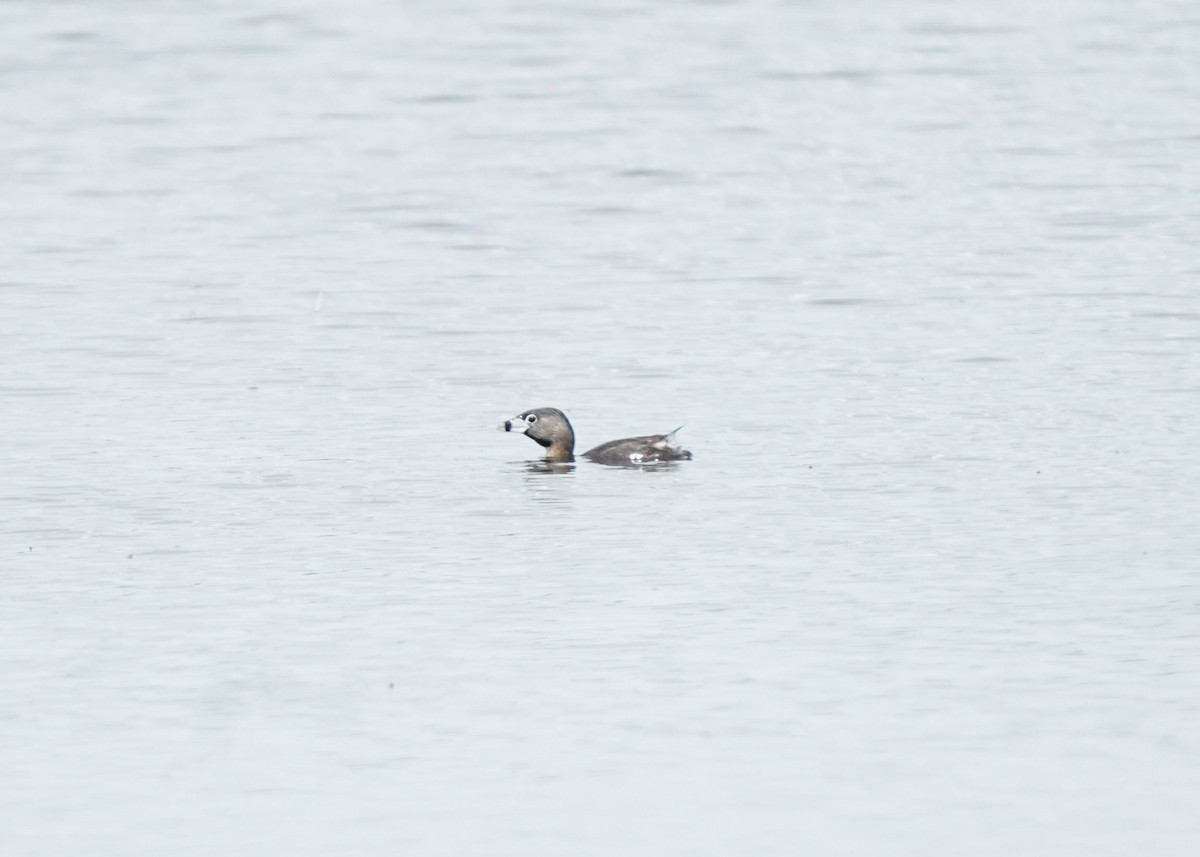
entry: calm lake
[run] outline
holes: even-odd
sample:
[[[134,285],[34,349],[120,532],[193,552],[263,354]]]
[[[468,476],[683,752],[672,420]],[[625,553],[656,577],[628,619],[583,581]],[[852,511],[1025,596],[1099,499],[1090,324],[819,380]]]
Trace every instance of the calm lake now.
[[[15,0],[0,5],[0,838],[3,855],[784,855],[1192,856],[1200,833],[1200,12],[1188,2],[713,2],[274,0],[215,3]],[[495,424],[535,405],[564,409],[583,448],[676,427],[695,459],[660,469],[538,468],[539,447]]]

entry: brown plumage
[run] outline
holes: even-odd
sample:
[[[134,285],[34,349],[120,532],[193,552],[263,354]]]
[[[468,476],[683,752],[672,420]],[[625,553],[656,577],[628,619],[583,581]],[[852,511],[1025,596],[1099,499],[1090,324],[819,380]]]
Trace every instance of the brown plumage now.
[[[675,440],[677,429],[669,433],[626,438],[607,442],[585,452],[583,456],[594,462],[607,465],[634,466],[669,461],[692,459],[692,453],[678,445]],[[500,430],[526,434],[546,450],[546,458],[551,461],[572,461],[575,438],[572,426],[564,413],[556,408],[536,408],[523,412],[499,425]]]

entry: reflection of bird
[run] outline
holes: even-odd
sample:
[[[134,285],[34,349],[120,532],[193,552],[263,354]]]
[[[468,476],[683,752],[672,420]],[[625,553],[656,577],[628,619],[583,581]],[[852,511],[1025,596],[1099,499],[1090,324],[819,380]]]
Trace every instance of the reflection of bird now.
[[[675,439],[677,429],[667,434],[642,436],[610,441],[583,453],[584,457],[601,464],[616,465],[638,465],[669,461],[692,459],[692,454],[678,445]],[[525,434],[546,449],[546,459],[552,461],[572,461],[575,440],[572,426],[564,413],[556,408],[535,408],[521,413],[497,426],[502,430]]]

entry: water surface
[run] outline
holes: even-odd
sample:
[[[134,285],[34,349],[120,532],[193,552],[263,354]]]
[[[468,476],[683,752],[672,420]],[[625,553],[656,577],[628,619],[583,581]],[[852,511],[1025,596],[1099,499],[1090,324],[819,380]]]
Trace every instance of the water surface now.
[[[1185,3],[1034,4],[566,3],[113,3],[13,3],[0,7],[0,218],[5,248],[0,281],[1,579],[0,844],[5,854],[963,854],[1191,854],[1200,835],[1197,467],[1200,223],[1199,19]],[[569,412],[582,446],[678,426],[696,460],[654,473],[580,465],[564,473],[537,472],[535,444],[492,430],[496,421],[541,404]]]

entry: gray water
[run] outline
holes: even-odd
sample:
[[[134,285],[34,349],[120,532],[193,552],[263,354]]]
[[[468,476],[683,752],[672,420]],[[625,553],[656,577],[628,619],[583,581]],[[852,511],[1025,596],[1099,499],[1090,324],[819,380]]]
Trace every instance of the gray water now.
[[[1190,3],[457,2],[13,3],[0,5],[0,473],[0,852],[6,855],[798,855],[1193,855],[1200,842],[1200,466],[1195,455],[1200,384],[1200,16]],[[569,412],[582,446],[680,425],[696,460],[653,472],[598,467],[539,473],[534,443],[493,431],[496,421],[541,404]]]

